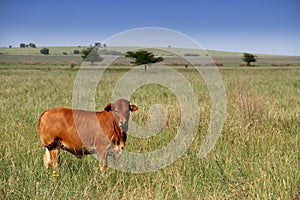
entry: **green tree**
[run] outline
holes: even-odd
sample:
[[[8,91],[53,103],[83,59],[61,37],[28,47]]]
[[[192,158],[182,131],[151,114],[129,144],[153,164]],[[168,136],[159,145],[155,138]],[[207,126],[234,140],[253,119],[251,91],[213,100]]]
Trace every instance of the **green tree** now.
[[[256,62],[256,57],[258,57],[254,55],[249,53],[243,53],[243,58],[242,56],[243,61],[247,63],[246,65],[249,66],[251,66],[251,62]]]
[[[144,50],[140,50],[135,52],[131,51],[126,52],[125,57],[131,58],[135,61],[131,62],[137,65],[144,65],[145,69],[145,73],[147,70],[147,65],[163,61],[163,58],[161,57],[154,57],[156,56],[152,53],[148,51]]]
[[[40,51],[41,54],[48,55],[49,53],[49,49],[47,48],[42,48]]]
[[[99,47],[90,47],[88,48],[83,50],[82,53],[82,57],[84,61],[88,61],[92,63],[93,65],[94,63],[95,62],[100,62],[104,59],[99,55],[98,48]]]
[[[74,49],[73,54],[80,54],[80,51],[79,50],[75,50]]]
[[[36,45],[33,43],[29,43],[29,45],[28,43],[29,47],[34,48],[36,48]]]

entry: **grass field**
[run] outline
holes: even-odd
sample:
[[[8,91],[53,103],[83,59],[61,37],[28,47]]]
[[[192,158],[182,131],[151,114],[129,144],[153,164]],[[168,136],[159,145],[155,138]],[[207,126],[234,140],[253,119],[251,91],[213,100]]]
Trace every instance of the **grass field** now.
[[[62,152],[61,177],[52,177],[51,172],[44,169],[43,160],[44,149],[41,145],[37,135],[37,122],[41,113],[46,109],[58,106],[72,107],[72,92],[77,70],[44,69],[36,70],[12,69],[0,69],[0,186],[0,199],[300,199],[300,71],[299,67],[291,68],[219,68],[226,88],[228,114],[221,136],[212,152],[205,158],[199,158],[199,150],[206,134],[210,116],[210,100],[209,93],[201,77],[191,68],[177,69],[191,84],[199,100],[201,115],[198,132],[192,144],[180,159],[168,166],[155,172],[136,174],[109,169],[106,177],[102,177],[99,169],[97,160],[91,156],[79,159],[68,153]],[[126,145],[128,151],[142,152],[158,149],[167,144],[174,136],[178,122],[179,114],[176,98],[169,90],[155,85],[149,85],[140,89],[132,95],[131,102],[139,106],[140,110],[132,115],[132,120],[141,125],[148,123],[148,110],[151,105],[158,103],[166,106],[168,110],[168,122],[165,128],[153,138],[141,139],[129,136]],[[107,69],[97,90],[96,103],[96,110],[102,110],[111,97],[111,92],[116,82],[128,69]]]

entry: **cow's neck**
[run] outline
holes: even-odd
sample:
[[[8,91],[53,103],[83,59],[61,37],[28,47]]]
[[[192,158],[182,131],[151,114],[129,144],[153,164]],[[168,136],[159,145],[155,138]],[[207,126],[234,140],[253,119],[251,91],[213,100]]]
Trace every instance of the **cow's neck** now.
[[[117,124],[114,120],[113,122],[114,132],[114,134],[118,134],[116,135],[121,136],[122,130]]]
[[[116,122],[113,117],[113,113],[112,112],[108,112],[104,111],[105,114],[109,120],[108,121],[109,124],[104,124],[101,126],[105,127],[105,130],[103,130],[105,133],[113,143],[117,143],[121,141],[122,139],[122,134],[123,130],[121,128]],[[101,119],[100,122],[101,124]]]

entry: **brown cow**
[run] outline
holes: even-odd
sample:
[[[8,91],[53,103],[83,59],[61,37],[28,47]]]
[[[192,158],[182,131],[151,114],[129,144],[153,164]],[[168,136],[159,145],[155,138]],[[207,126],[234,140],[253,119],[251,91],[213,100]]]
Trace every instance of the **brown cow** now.
[[[66,150],[80,158],[87,154],[92,154],[97,153],[100,169],[104,175],[107,164],[107,156],[120,156],[126,141],[126,135],[130,113],[138,110],[137,106],[131,105],[126,99],[120,99],[113,103],[108,103],[103,112],[95,112],[65,108],[56,108],[45,111],[40,117],[38,125],[38,133],[41,141],[46,150],[44,157],[44,164],[47,169],[51,166],[53,170],[53,175],[60,175],[55,171],[59,166],[60,159],[59,155],[60,149]]]

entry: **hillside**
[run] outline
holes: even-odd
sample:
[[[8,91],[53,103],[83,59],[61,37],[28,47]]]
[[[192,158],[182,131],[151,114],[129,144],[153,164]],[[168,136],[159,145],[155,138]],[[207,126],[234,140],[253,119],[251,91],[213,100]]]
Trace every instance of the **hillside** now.
[[[40,49],[45,47],[33,48],[0,48],[0,64],[3,65],[11,64],[32,65],[69,65],[71,64],[80,65],[82,60],[80,54],[74,54],[74,50],[82,51],[82,50],[87,48],[87,46],[75,46],[71,47],[48,47],[50,54],[48,55],[41,55]],[[242,52],[231,52],[211,50],[204,50],[180,48],[146,48],[146,49],[151,51],[158,56],[163,56],[165,59],[163,64],[178,66],[187,64],[183,57],[187,55],[189,59],[195,60],[195,62],[203,60],[207,60],[211,57],[214,62],[221,66],[236,66],[242,63],[241,56],[242,58]],[[253,63],[257,66],[300,66],[300,56],[284,56],[278,55],[256,54],[258,59],[256,63]],[[124,54],[125,52],[142,48],[140,47],[123,47],[113,46],[111,47],[101,48],[102,51],[107,52],[118,52]],[[128,65],[131,61],[120,56],[116,62],[119,65]],[[204,62],[202,65],[206,65]]]

